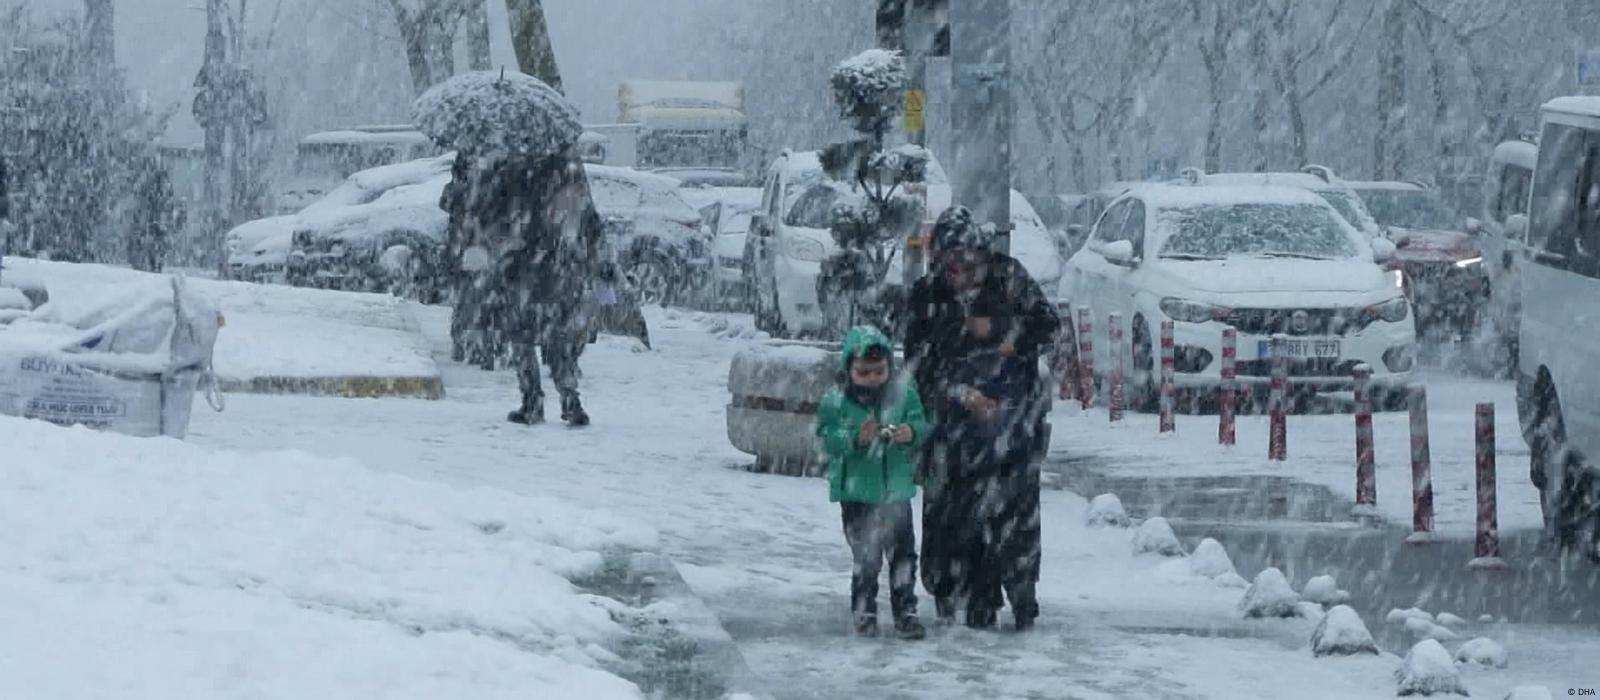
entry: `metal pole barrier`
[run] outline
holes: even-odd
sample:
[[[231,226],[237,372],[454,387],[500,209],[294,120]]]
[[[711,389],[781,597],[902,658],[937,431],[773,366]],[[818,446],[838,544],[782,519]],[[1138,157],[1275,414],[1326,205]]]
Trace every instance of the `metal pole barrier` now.
[[[1376,504],[1375,461],[1372,408],[1369,386],[1372,373],[1372,368],[1364,363],[1354,367],[1353,374],[1355,407],[1356,449],[1356,505],[1365,509],[1374,509]]]
[[[1109,422],[1120,422],[1124,417],[1124,387],[1125,369],[1123,324],[1121,313],[1109,313],[1109,349],[1112,355],[1112,370],[1108,392]]]
[[[1232,327],[1222,331],[1221,364],[1221,385],[1219,389],[1219,445],[1231,446],[1235,444],[1235,403],[1237,395],[1236,381],[1237,333]]]
[[[1270,407],[1269,450],[1268,459],[1275,461],[1285,461],[1287,457],[1287,427],[1286,423],[1287,399],[1287,336],[1278,333],[1271,338],[1271,364]]]
[[[1160,433],[1175,432],[1175,366],[1174,321],[1166,320],[1161,323],[1161,342]]]
[[[1092,407],[1096,395],[1095,387],[1094,364],[1092,334],[1092,317],[1091,310],[1086,308],[1078,308],[1079,373],[1079,398],[1084,409]]]
[[[1431,481],[1431,458],[1426,386],[1412,385],[1407,388],[1411,444],[1411,468],[1413,483],[1413,532],[1404,541],[1411,544],[1424,544],[1433,542],[1434,519],[1433,510],[1433,493]]]
[[[1507,565],[1500,555],[1497,512],[1496,481],[1494,407],[1493,403],[1479,403],[1476,407],[1476,448],[1477,510],[1475,548],[1475,556],[1469,563],[1469,567],[1476,569],[1505,569]]]

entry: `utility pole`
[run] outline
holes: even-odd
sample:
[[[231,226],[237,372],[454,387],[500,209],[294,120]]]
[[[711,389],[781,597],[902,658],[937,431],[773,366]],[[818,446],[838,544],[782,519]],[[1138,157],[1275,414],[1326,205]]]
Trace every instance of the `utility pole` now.
[[[950,29],[953,90],[951,112],[954,158],[951,172],[955,203],[970,207],[978,224],[992,223],[998,233],[997,252],[1008,253],[1011,224],[1010,207],[1011,139],[1013,124],[1012,84],[1010,58],[1012,0],[957,0],[950,9]]]
[[[928,63],[931,58],[949,56],[948,0],[879,0],[876,17],[879,48],[901,51],[905,56],[910,75],[905,97],[904,125],[909,143],[926,147],[928,143]],[[926,236],[918,236],[904,247],[903,282],[908,288],[923,275],[926,264]],[[938,212],[929,212],[929,216],[936,216]]]
[[[229,225],[224,202],[224,182],[231,173],[227,160],[228,140],[228,83],[227,47],[223,29],[226,0],[206,0],[207,28],[204,47],[204,62],[196,81],[197,92],[193,108],[194,117],[204,131],[204,180],[203,185],[204,235],[214,237],[219,258],[219,269],[226,269],[226,257],[222,248],[224,234]]]

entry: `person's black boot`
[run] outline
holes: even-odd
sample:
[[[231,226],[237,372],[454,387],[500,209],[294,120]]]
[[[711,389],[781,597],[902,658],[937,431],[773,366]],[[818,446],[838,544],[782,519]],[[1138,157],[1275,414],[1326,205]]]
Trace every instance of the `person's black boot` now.
[[[589,426],[590,418],[583,408],[577,392],[563,392],[561,396],[562,411],[561,416],[562,420],[574,427]]]
[[[1030,631],[1034,627],[1036,619],[1036,614],[1025,614],[1019,613],[1015,615],[1014,628],[1016,632],[1025,632]]]
[[[955,623],[956,603],[950,598],[939,597],[935,599],[935,609],[936,613],[935,624],[940,625],[951,625]]]
[[[981,608],[969,608],[966,618],[966,626],[970,628],[979,629],[994,629],[997,625],[997,614],[993,609]]]
[[[508,414],[507,420],[512,423],[532,426],[544,423],[545,421],[543,402],[543,396],[538,396],[531,398],[525,398],[520,408]]]
[[[895,631],[897,636],[903,640],[920,640],[926,638],[926,629],[915,615],[908,615],[900,618],[895,625]]]

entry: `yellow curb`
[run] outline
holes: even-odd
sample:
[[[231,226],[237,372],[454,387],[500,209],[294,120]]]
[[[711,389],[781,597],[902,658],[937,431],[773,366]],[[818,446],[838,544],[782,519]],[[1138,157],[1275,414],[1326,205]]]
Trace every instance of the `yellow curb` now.
[[[444,397],[442,377],[393,377],[371,376],[319,377],[296,377],[264,376],[247,380],[219,379],[219,386],[222,391],[232,393],[273,394],[293,394],[350,398],[367,398],[396,397],[438,400]]]

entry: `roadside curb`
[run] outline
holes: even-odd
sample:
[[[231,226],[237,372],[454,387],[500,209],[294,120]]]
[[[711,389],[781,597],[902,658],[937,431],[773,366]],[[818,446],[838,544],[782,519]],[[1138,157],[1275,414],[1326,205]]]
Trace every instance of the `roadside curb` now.
[[[444,397],[444,384],[441,376],[421,377],[351,376],[335,377],[302,377],[265,376],[246,379],[219,378],[218,385],[223,392],[257,394],[287,394],[352,398],[410,398],[439,400]]]
[[[634,553],[629,558],[628,576],[631,583],[647,585],[652,588],[659,599],[673,601],[673,620],[696,632],[693,640],[700,645],[705,659],[727,683],[725,697],[753,700],[770,700],[773,696],[758,683],[736,643],[716,615],[686,582],[670,558],[656,553]]]

